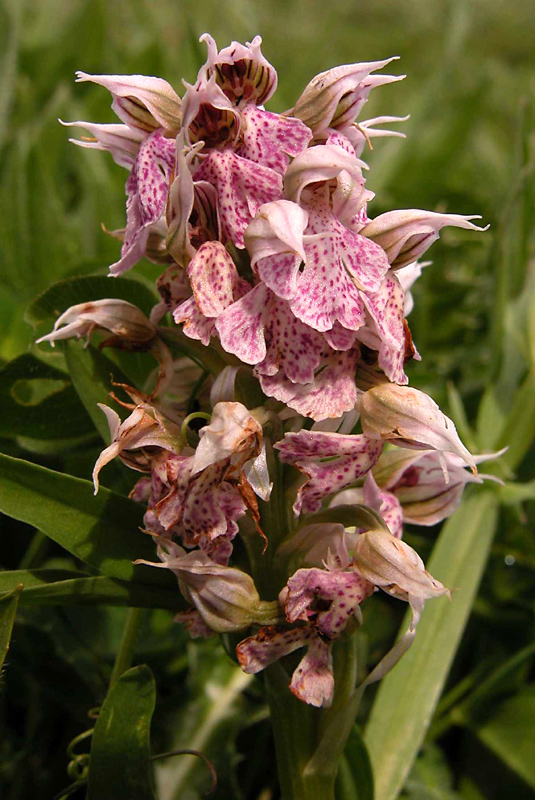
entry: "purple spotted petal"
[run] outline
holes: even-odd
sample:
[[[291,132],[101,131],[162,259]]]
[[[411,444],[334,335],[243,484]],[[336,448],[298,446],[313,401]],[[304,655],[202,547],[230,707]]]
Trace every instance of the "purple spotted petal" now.
[[[408,383],[408,379],[403,370],[405,356],[404,293],[399,281],[394,274],[389,273],[381,285],[379,291],[372,293],[362,293],[362,297],[370,316],[370,323],[367,327],[380,339],[378,364],[391,381],[402,385]]]
[[[260,376],[260,383],[264,393],[284,403],[304,416],[310,417],[315,420],[321,420],[338,417],[354,408],[357,397],[355,378],[358,356],[357,349],[341,353],[330,352],[321,359],[319,369],[314,377],[314,381],[305,385],[291,383],[282,370],[273,376]]]
[[[265,320],[268,311],[270,292],[264,285],[260,284],[228,308],[219,316],[215,323],[222,347],[228,352],[237,356],[241,361],[252,365],[263,361],[267,352],[264,332]]]
[[[273,445],[280,451],[280,461],[293,464],[307,476],[307,481],[298,491],[294,509],[295,514],[315,512],[319,509],[324,498],[350,485],[367,473],[378,460],[383,448],[381,443],[362,435],[346,435],[313,431],[301,431],[297,433],[287,433],[283,440]]]
[[[274,626],[267,626],[260,629],[257,634],[244,640],[237,645],[236,652],[239,663],[245,673],[256,674],[279,659],[307,645],[316,635],[312,629],[305,627],[288,630]]]
[[[330,647],[318,637],[313,639],[306,654],[293,673],[290,688],[293,694],[301,700],[316,707],[327,706],[331,705],[334,689],[334,678],[332,668],[332,657]]]
[[[184,323],[183,327],[183,331],[188,337],[199,341],[206,346],[208,345],[212,336],[215,335],[215,325],[214,320],[203,315],[199,310],[194,297],[190,297],[175,309],[173,313],[174,320],[177,324]]]
[[[175,142],[164,137],[160,131],[154,131],[140,146],[133,170],[126,184],[127,198],[127,222],[120,260],[110,266],[110,274],[114,276],[120,275],[132,267],[143,256],[148,239],[150,226],[157,222],[164,213],[171,174],[175,163]]]
[[[199,311],[206,317],[215,318],[234,302],[234,295],[241,282],[234,263],[229,253],[219,241],[207,242],[201,246],[187,268],[187,272]]]
[[[356,331],[364,325],[366,317],[364,304],[358,288],[369,292],[378,290],[388,269],[388,262],[381,248],[363,237],[350,231],[337,220],[332,211],[325,191],[315,191],[305,208],[310,212],[309,223],[304,241],[307,258],[302,272],[299,276],[297,292],[290,302],[291,310],[301,321],[322,332],[331,330],[336,322],[348,330]]]
[[[295,157],[305,149],[312,137],[312,133],[306,125],[296,118],[286,117],[266,111],[250,104],[242,111],[243,137],[243,144],[238,151],[239,155],[257,163],[271,168],[283,176],[290,162],[289,156]]]
[[[401,538],[402,534],[403,514],[401,505],[397,497],[391,492],[384,489],[380,489],[376,482],[372,472],[368,472],[363,489],[363,495],[364,503],[375,511],[382,517],[390,531],[397,538]]]
[[[262,204],[281,198],[282,193],[282,180],[280,175],[272,169],[239,156],[230,149],[220,151],[212,150],[194,175],[194,180],[206,180],[216,188],[217,192],[223,242],[232,241],[239,249],[244,247],[243,233]]]
[[[374,591],[374,586],[353,572],[331,571],[312,567],[311,569],[300,569],[288,580],[287,589],[284,593],[284,606],[286,615],[289,622],[300,620],[311,623],[324,636],[333,639],[340,635],[359,604]]]

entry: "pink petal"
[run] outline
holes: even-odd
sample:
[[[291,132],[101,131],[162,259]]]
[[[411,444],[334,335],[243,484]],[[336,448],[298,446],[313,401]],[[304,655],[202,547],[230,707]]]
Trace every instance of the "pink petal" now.
[[[165,210],[170,178],[175,162],[175,142],[164,137],[160,131],[155,131],[140,146],[134,167],[126,185],[127,195],[127,222],[120,260],[110,266],[110,274],[116,276],[130,269],[144,254],[149,232],[149,227],[160,219]]]
[[[324,498],[350,485],[367,473],[378,460],[383,448],[382,444],[363,435],[347,435],[320,432],[301,431],[297,433],[287,433],[283,440],[274,445],[279,451],[281,461],[293,464],[307,476],[305,484],[299,489],[294,507],[294,513],[311,513],[319,510]]]
[[[280,198],[282,194],[282,180],[279,174],[270,168],[253,162],[239,156],[227,149],[222,151],[212,150],[194,176],[194,180],[205,180],[212,184],[217,190],[223,242],[232,241],[239,249],[244,247],[243,233],[252,220],[261,205]]]
[[[206,317],[215,318],[234,302],[234,292],[240,281],[234,262],[225,247],[219,242],[207,242],[201,246],[187,268],[187,272],[199,311]]]
[[[330,647],[318,637],[312,641],[307,652],[292,675],[292,680],[290,686],[292,693],[301,700],[316,707],[331,705],[334,689],[334,678],[332,670],[332,657]]]
[[[357,397],[355,382],[355,375],[358,358],[358,351],[353,350],[343,353],[331,352],[320,361],[320,369],[314,378],[313,382],[303,385],[293,383],[287,378],[282,370],[273,376],[260,376],[261,387],[266,394],[284,403],[304,416],[310,417],[315,420],[322,420],[333,417],[338,417],[354,408]]]
[[[408,379],[404,372],[405,348],[404,305],[405,300],[403,290],[399,281],[394,274],[389,273],[381,285],[379,291],[372,293],[362,293],[362,297],[371,318],[371,323],[368,327],[377,335],[380,341],[378,362],[380,367],[390,380],[401,385],[408,383]],[[360,332],[356,335],[360,338]]]
[[[244,127],[242,136],[243,144],[238,151],[239,155],[254,162],[271,168],[283,176],[290,162],[289,156],[295,157],[305,149],[312,137],[312,131],[298,119],[283,116],[265,111],[253,105],[249,105],[242,111],[242,120]]]

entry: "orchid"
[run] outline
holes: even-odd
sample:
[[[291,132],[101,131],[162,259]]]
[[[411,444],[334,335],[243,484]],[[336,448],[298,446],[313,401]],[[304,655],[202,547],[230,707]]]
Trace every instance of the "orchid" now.
[[[220,49],[206,33],[207,60],[181,98],[167,82],[154,77],[76,75],[109,90],[121,124],[64,123],[85,128],[94,138],[77,144],[107,151],[127,170],[126,228],[113,234],[122,239],[121,257],[109,268],[112,278],[124,274],[146,256],[162,267],[150,320],[131,303],[116,300],[89,301],[66,310],[43,341],[88,337],[97,329],[113,334],[104,344],[128,350],[151,350],[160,362],[159,379],[152,395],[126,383],[129,415],[124,421],[112,407],[101,405],[109,423],[111,440],[97,459],[92,477],[97,491],[101,469],[116,457],[141,475],[129,497],[144,507],[144,532],[152,538],[159,562],[139,560],[171,572],[188,607],[176,617],[194,638],[239,632],[235,655],[246,674],[279,668],[292,694],[308,705],[351,709],[356,677],[335,680],[337,651],[356,636],[378,589],[410,604],[414,618],[408,632],[366,678],[358,691],[390,669],[412,642],[425,602],[451,592],[427,572],[419,555],[402,540],[403,523],[433,525],[454,513],[466,485],[491,477],[477,473],[477,463],[495,456],[473,456],[462,442],[453,423],[426,393],[409,385],[408,363],[419,358],[406,318],[414,303],[410,290],[424,265],[417,261],[447,225],[479,233],[474,216],[405,209],[373,216],[373,192],[366,188],[367,164],[360,158],[371,137],[403,135],[376,126],[403,120],[390,115],[357,122],[371,90],[403,79],[379,72],[394,59],[346,65],[316,75],[290,110],[278,115],[263,108],[277,88],[277,73],[261,52],[261,39]],[[298,665],[285,656],[306,649]]]

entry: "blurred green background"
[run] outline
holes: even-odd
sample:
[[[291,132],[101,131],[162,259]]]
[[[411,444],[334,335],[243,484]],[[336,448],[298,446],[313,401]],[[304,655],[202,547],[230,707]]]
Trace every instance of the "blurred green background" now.
[[[512,445],[525,488],[504,490],[505,508],[482,589],[451,680],[478,683],[482,665],[488,671],[534,639],[535,558],[533,554],[535,393],[535,314],[533,264],[535,233],[535,3],[498,0],[329,0],[279,0],[216,2],[188,0],[1,0],[0,15],[0,359],[3,363],[28,350],[36,334],[24,320],[25,307],[37,294],[62,277],[107,272],[107,266],[117,259],[120,244],[102,231],[124,226],[124,171],[106,154],[73,147],[57,119],[114,122],[108,93],[100,87],[74,84],[74,72],[155,74],[166,79],[181,93],[181,78],[192,82],[206,54],[198,35],[209,30],[220,46],[262,35],[264,53],[279,72],[279,90],[267,107],[278,112],[291,107],[308,81],[319,72],[339,64],[401,56],[390,71],[408,76],[404,82],[376,89],[360,117],[411,114],[399,127],[408,139],[374,140],[374,151],[363,156],[371,166],[367,186],[376,193],[370,215],[405,206],[481,216],[490,229],[485,235],[447,229],[429,254],[433,262],[416,285],[411,327],[423,361],[410,367],[411,383],[431,393],[455,420],[466,443],[478,451],[495,448],[510,411],[527,419]],[[38,609],[21,626],[13,655],[14,686],[28,712],[24,730],[9,717],[23,712],[9,707],[7,736],[0,750],[0,784],[11,785],[9,800],[49,797],[66,783],[64,751],[51,753],[45,745],[51,726],[64,725],[66,741],[81,730],[87,707],[99,698],[122,624],[122,609],[57,611],[53,627]],[[238,717],[248,718],[258,746],[236,745],[252,759],[249,771],[240,766],[245,797],[256,797],[270,772],[265,756],[271,753],[261,702],[253,691],[236,705],[238,688],[228,677],[228,667],[207,644],[213,692],[204,696],[203,650],[186,648],[184,637],[164,612],[154,615],[142,654],[156,672],[162,702],[179,707],[171,723],[191,726],[192,715],[203,715],[217,689],[231,694],[225,723],[236,737]],[[429,745],[405,790],[411,800],[494,799],[534,796],[529,784],[514,775],[514,760],[492,761],[476,737],[450,738],[460,718],[453,716],[437,736],[443,752]],[[388,606],[377,606],[377,647],[393,633],[397,619]],[[530,690],[530,709],[535,701],[530,675],[531,658],[511,680],[512,689]],[[62,673],[80,682],[69,706],[61,698]],[[41,776],[29,790],[23,761],[33,753]],[[512,750],[534,732],[522,725],[513,731]],[[46,704],[38,699],[38,667],[49,684]],[[201,767],[198,775],[187,797],[198,798],[206,783]],[[411,540],[426,558],[432,541],[414,534]],[[194,671],[184,695],[176,689],[188,665]],[[146,263],[133,272],[152,277],[158,269]],[[211,747],[225,740],[227,727],[216,729]],[[84,630],[85,645],[80,646],[74,629]],[[34,658],[36,673],[20,667]]]

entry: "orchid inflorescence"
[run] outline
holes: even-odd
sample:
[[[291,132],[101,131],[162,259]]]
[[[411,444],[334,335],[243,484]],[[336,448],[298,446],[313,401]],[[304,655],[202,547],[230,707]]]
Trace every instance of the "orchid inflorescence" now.
[[[246,46],[235,42],[221,52],[208,34],[203,35],[209,57],[181,99],[166,81],[151,77],[78,74],[78,80],[94,82],[110,90],[120,124],[64,123],[90,132],[79,146],[109,151],[118,164],[128,169],[125,230],[113,232],[122,240],[121,258],[109,268],[112,276],[122,275],[144,257],[165,267],[155,285],[161,299],[149,318],[125,300],[95,300],[67,309],[45,340],[88,337],[99,330],[111,335],[105,345],[152,352],[159,362],[158,378],[151,394],[126,385],[130,414],[125,420],[105,405],[112,440],[94,466],[95,489],[103,466],[116,457],[142,474],[130,496],[147,507],[143,524],[154,540],[161,567],[173,571],[189,608],[177,616],[195,638],[242,631],[249,633],[237,646],[237,658],[245,672],[256,673],[294,650],[307,649],[291,678],[290,689],[300,699],[315,706],[330,705],[333,696],[332,643],[356,631],[362,620],[360,606],[377,588],[410,604],[414,616],[409,632],[367,679],[377,680],[410,645],[425,600],[450,592],[426,571],[421,559],[401,538],[403,522],[432,526],[455,511],[466,483],[483,481],[475,466],[487,456],[473,457],[459,439],[454,424],[425,393],[407,386],[405,363],[419,358],[405,317],[412,307],[411,286],[422,270],[418,260],[447,225],[478,231],[470,216],[400,209],[370,219],[367,208],[374,195],[365,187],[363,151],[373,137],[402,135],[378,126],[403,121],[389,116],[355,122],[372,89],[402,79],[379,72],[394,59],[341,66],[315,76],[291,110],[278,114],[263,109],[277,87],[277,73],[261,53],[259,36]],[[195,342],[195,360],[186,359],[189,342]],[[189,425],[196,416],[203,422],[197,433]],[[174,320],[171,328],[160,325],[168,312]],[[204,362],[203,352],[217,354],[217,359]],[[174,359],[171,331],[181,358]],[[193,398],[199,411],[188,415]],[[238,533],[246,547],[235,548]],[[231,566],[233,551],[241,566]]]

